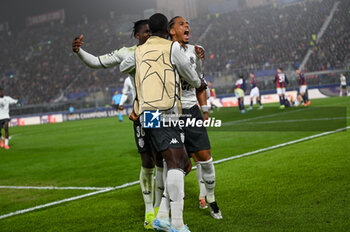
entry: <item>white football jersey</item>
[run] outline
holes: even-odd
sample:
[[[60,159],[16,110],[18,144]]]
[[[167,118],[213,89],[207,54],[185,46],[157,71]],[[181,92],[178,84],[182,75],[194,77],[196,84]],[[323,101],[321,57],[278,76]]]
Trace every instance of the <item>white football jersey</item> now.
[[[340,79],[341,85],[347,85],[346,81],[346,77],[345,76],[341,76]]]
[[[11,104],[15,104],[19,101],[16,99],[14,99],[8,96],[3,96],[5,97],[0,98],[0,120],[4,119],[8,119],[10,118],[9,113],[9,105]]]
[[[195,88],[185,81],[186,80],[181,79],[182,94],[181,98],[182,108],[187,109],[191,108],[192,107],[197,104],[197,101],[196,92]],[[189,58],[191,65],[196,71],[199,77],[201,78],[203,74],[202,73],[202,63],[201,59],[197,56],[195,50],[195,46],[191,45],[186,45],[185,52],[185,53]]]
[[[133,79],[132,81],[129,75],[124,81],[124,84],[122,92],[122,97],[120,103],[120,105],[124,105],[126,101],[127,101],[129,96],[131,95],[132,99],[131,98],[132,102],[135,98],[136,94],[135,89],[135,84]]]
[[[98,58],[102,66],[106,68],[112,67],[119,64],[124,60],[133,54],[134,54],[135,51],[137,46],[136,45],[132,47],[123,47],[110,53],[103,55],[99,56]]]

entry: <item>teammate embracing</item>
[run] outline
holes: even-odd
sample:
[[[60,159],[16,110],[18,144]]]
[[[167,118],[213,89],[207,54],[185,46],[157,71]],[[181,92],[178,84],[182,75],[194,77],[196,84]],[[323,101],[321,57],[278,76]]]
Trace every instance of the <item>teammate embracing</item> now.
[[[162,158],[160,154],[155,155],[151,146],[147,141],[145,133],[142,128],[139,120],[134,120],[134,134],[136,145],[141,156],[142,164],[140,174],[140,183],[145,205],[145,218],[144,227],[147,229],[152,229],[152,223],[159,207],[164,189],[163,176],[163,167]],[[136,45],[132,47],[124,47],[107,54],[97,57],[87,52],[80,48],[82,44],[83,35],[74,39],[72,46],[73,50],[86,65],[91,68],[109,68],[118,65],[134,53],[137,47]],[[138,40],[139,46],[145,43],[149,37],[149,31],[148,20],[140,20],[134,23],[133,35]],[[134,77],[131,76],[135,73],[129,73],[129,77],[125,79],[119,109],[122,110],[129,94],[135,97],[134,82],[133,84]],[[156,181],[155,202],[153,206],[154,184],[154,168],[156,162]]]
[[[197,171],[204,182],[206,190],[206,194],[205,199],[200,199],[200,207],[204,208],[206,202],[209,206],[211,211],[211,216],[216,219],[220,219],[223,217],[215,200],[214,190],[215,186],[215,170],[212,157],[211,156],[209,138],[205,127],[185,127],[183,128],[185,135],[185,146],[187,151],[194,159],[196,161]],[[204,58],[204,54],[198,55],[202,49],[197,46],[190,45],[188,44],[190,36],[190,29],[189,24],[186,19],[180,16],[172,18],[169,24],[170,34],[172,41],[176,41],[180,43],[186,54],[188,56],[192,66],[196,69],[198,76],[202,76],[201,69],[202,71],[202,62],[201,58]],[[196,94],[196,90],[183,79],[181,83],[182,89],[182,96],[181,100],[182,106],[182,111],[183,115],[189,115],[190,118],[196,118],[196,120],[203,120],[203,118],[197,103],[197,98],[201,106],[203,112],[204,120],[209,118],[206,91],[203,91],[201,95]]]

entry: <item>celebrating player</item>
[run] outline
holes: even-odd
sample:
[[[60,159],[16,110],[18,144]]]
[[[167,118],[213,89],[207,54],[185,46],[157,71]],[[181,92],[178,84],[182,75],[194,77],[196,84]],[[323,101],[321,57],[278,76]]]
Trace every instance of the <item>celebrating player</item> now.
[[[346,96],[348,95],[348,91],[346,79],[345,75],[342,72],[340,75],[340,95],[338,96],[343,96],[343,90],[346,94]]]
[[[183,128],[185,135],[185,146],[188,153],[193,157],[196,162],[197,170],[199,173],[199,184],[203,179],[206,189],[206,195],[204,200],[200,195],[200,208],[205,208],[205,203],[207,202],[211,210],[212,217],[216,219],[221,219],[222,216],[215,200],[214,190],[215,186],[215,170],[212,158],[210,152],[210,144],[208,135],[205,127],[185,127]],[[189,45],[190,30],[189,23],[183,17],[177,16],[172,19],[169,24],[171,39],[180,43],[189,59],[196,70],[199,76],[202,76],[201,69],[202,71],[202,59],[197,55],[201,49],[197,46]],[[203,91],[203,96],[196,96],[196,90],[184,80],[181,81],[182,93],[181,101],[182,105],[182,113],[198,120],[203,120],[203,118],[199,108],[197,105],[197,98],[201,106],[205,118],[208,119],[208,111],[206,91]]]
[[[252,110],[253,108],[253,101],[255,97],[256,99],[256,100],[259,105],[259,109],[263,109],[262,102],[261,104],[261,99],[259,89],[257,85],[257,82],[255,76],[253,72],[251,72],[250,75],[251,80],[250,81],[251,88],[250,95],[250,105],[249,110]]]
[[[163,167],[162,158],[158,153],[157,160],[150,145],[147,141],[146,136],[142,128],[139,120],[134,120],[134,133],[136,145],[141,156],[142,164],[140,175],[140,183],[145,205],[145,218],[144,227],[147,229],[152,229],[152,223],[155,217],[156,212],[159,207],[163,193],[164,188],[163,179]],[[117,65],[134,53],[137,46],[129,47],[124,47],[107,54],[97,57],[87,52],[80,48],[82,44],[83,34],[79,37],[75,38],[72,45],[73,47],[73,51],[77,53],[79,57],[88,67],[95,68],[109,68]],[[140,20],[134,23],[133,36],[138,39],[139,45],[141,45],[149,38],[149,31],[148,20]],[[123,104],[126,102],[129,91],[133,92],[134,87],[129,86],[134,84],[130,79],[134,80],[130,73],[129,77],[124,82],[123,94],[119,108],[123,110]],[[156,181],[155,202],[153,206],[154,184],[154,168],[156,162]]]
[[[14,99],[8,96],[4,96],[4,91],[1,87],[0,90],[0,135],[3,127],[5,132],[5,137],[3,138],[1,138],[1,148],[5,148],[6,150],[10,149],[9,144],[9,122],[10,118],[9,111],[9,105],[12,104],[17,104],[19,98],[18,96],[18,99]]]
[[[199,78],[194,68],[190,65],[191,63],[178,42],[172,42],[167,40],[168,34],[168,19],[162,14],[157,13],[151,16],[149,20],[149,25],[152,36],[148,39],[146,43],[137,48],[134,55],[123,61],[120,68],[122,72],[129,72],[136,69],[135,82],[137,96],[134,105],[134,111],[135,115],[140,116],[142,121],[146,119],[142,113],[149,110],[154,111],[153,117],[161,116],[166,119],[173,118],[178,118],[178,114],[181,110],[180,97],[176,94],[180,93],[180,79],[178,74],[192,86],[196,87],[198,93],[204,91],[206,87],[204,81]],[[191,164],[184,146],[181,135],[182,129],[174,126],[164,127],[161,123],[160,128],[143,128],[157,152],[161,152],[165,160],[168,169],[164,194],[167,194],[170,200],[171,220],[164,218],[161,225],[164,231],[183,232],[189,231],[188,227],[183,223],[184,190],[184,175],[191,169]],[[163,199],[157,217],[161,217],[163,213],[162,205],[166,206]],[[159,98],[159,93],[166,93],[166,94]]]
[[[277,71],[277,73],[273,82],[276,84],[276,88],[278,96],[279,96],[280,104],[280,109],[284,109],[285,107],[285,99],[286,85],[289,83],[287,77],[283,71],[283,69],[282,68],[278,68]]]
[[[294,71],[298,74],[299,78],[299,91],[298,100],[299,102],[303,102],[304,105],[307,106],[311,103],[309,100],[306,92],[307,88],[305,77],[303,73],[298,68]]]
[[[244,104],[244,98],[246,85],[245,84],[244,76],[243,74],[239,74],[239,78],[236,82],[235,85],[235,89],[234,91],[236,96],[238,100],[239,109],[242,114],[246,113],[245,107]]]

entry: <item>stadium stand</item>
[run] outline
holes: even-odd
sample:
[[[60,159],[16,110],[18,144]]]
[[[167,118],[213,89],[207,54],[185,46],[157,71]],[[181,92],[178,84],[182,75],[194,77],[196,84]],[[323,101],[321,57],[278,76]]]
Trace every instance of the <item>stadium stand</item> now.
[[[315,71],[335,68],[341,66],[349,57],[350,49],[349,0],[341,0],[341,6],[328,27],[322,39],[316,45],[314,37],[320,29],[336,0],[305,1],[290,5],[274,6],[274,5],[248,9],[219,15],[206,15],[191,21],[192,35],[192,43],[197,42],[205,47],[207,56],[205,67],[205,73],[215,78],[216,83],[232,81],[224,78],[224,74],[234,73],[238,70],[252,70],[257,72],[257,78],[260,74],[271,73],[277,66],[288,67],[298,66],[303,59],[308,49],[312,47],[314,51],[307,64],[307,71]],[[74,100],[84,97],[87,92],[101,90],[111,92],[111,88],[121,88],[124,76],[117,69],[99,70],[92,70],[82,64],[71,50],[72,39],[77,35],[84,34],[84,49],[96,55],[107,53],[123,46],[132,46],[135,42],[130,35],[131,27],[125,26],[132,20],[124,19],[105,19],[77,25],[69,25],[58,23],[47,24],[26,29],[18,33],[14,33],[10,36],[4,34],[0,35],[0,46],[3,56],[0,56],[0,68],[2,79],[2,84],[8,93],[14,96],[20,95],[24,104],[38,104],[54,102],[67,99]],[[266,81],[261,88],[272,88],[271,84]],[[222,90],[217,93],[229,93],[231,89]],[[129,29],[129,33],[124,32]]]

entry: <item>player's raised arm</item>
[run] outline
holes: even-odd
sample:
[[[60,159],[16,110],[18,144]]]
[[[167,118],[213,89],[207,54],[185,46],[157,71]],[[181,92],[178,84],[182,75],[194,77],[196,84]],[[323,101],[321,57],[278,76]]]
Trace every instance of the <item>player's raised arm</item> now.
[[[84,64],[91,68],[97,69],[102,68],[107,68],[115,66],[121,63],[122,59],[120,58],[118,54],[118,50],[116,50],[110,53],[103,55],[97,57],[83,50],[81,46],[85,43],[82,41],[84,36],[82,35],[79,37],[77,37],[73,40],[72,47],[73,52],[77,53],[78,57],[81,59]]]
[[[126,59],[121,62],[120,67],[120,71],[123,73],[127,74],[135,70],[135,56],[134,54],[130,56]]]

